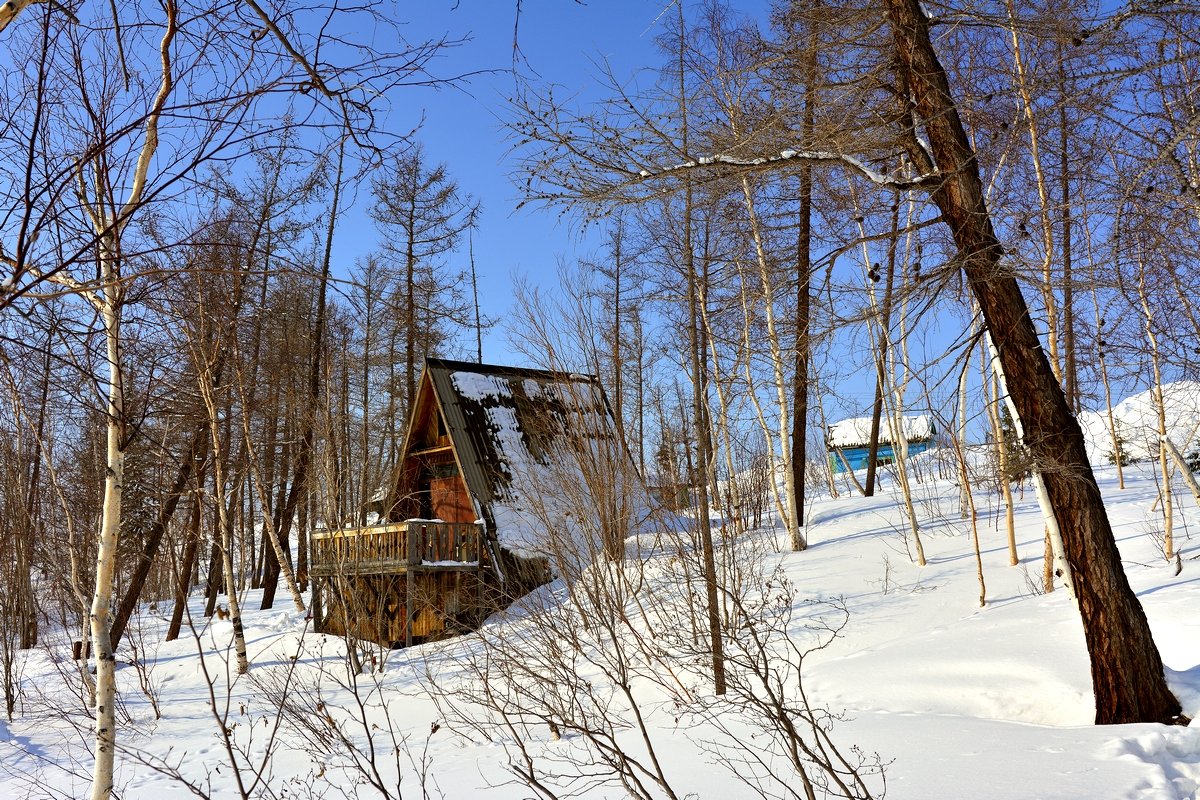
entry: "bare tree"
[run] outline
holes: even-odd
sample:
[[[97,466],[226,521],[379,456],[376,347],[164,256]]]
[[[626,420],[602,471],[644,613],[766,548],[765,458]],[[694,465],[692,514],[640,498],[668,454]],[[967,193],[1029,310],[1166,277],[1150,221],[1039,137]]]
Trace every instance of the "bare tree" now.
[[[1098,723],[1137,721],[1180,722],[1180,706],[1166,685],[1162,665],[1143,612],[1126,579],[1101,496],[1087,458],[1081,432],[1039,338],[1013,268],[993,227],[976,152],[969,139],[943,67],[929,37],[930,18],[915,0],[887,0],[884,17],[867,9],[845,8],[837,22],[847,75],[839,107],[842,126],[806,147],[788,145],[746,153],[722,149],[698,155],[659,123],[655,96],[639,106],[626,97],[591,114],[574,113],[560,103],[523,101],[538,110],[522,119],[517,130],[533,143],[527,162],[531,197],[558,202],[631,203],[674,190],[685,195],[694,185],[748,172],[788,171],[802,164],[826,164],[867,185],[894,191],[913,191],[928,198],[949,235],[947,268],[923,279],[931,286],[960,279],[976,301],[994,342],[1028,447],[1045,479],[1050,506],[1062,532],[1066,559],[1079,587],[1079,605],[1092,666]]]
[[[1104,505],[1089,464],[1081,432],[1038,339],[1016,280],[1002,258],[1003,250],[992,229],[973,152],[967,140],[943,70],[929,38],[929,20],[915,0],[887,0],[899,80],[912,97],[912,125],[926,134],[927,150],[913,137],[908,152],[918,166],[937,169],[943,177],[930,193],[952,231],[968,281],[999,351],[1009,391],[1025,429],[1026,443],[1043,469],[1053,508],[1062,530],[1069,563],[1076,575],[1080,609],[1091,660],[1098,724],[1141,721],[1182,722],[1180,704],[1166,685],[1162,663],[1143,612],[1124,575]]]
[[[382,257],[393,263],[402,276],[398,287],[405,324],[404,342],[406,402],[411,403],[415,392],[420,356],[429,355],[436,346],[441,322],[445,320],[464,326],[469,325],[468,310],[461,292],[466,277],[462,270],[448,270],[443,258],[457,247],[460,237],[476,225],[480,207],[470,195],[461,192],[443,163],[430,167],[421,147],[417,145],[391,161],[386,172],[371,182],[375,201],[371,214],[379,228],[387,235]]]

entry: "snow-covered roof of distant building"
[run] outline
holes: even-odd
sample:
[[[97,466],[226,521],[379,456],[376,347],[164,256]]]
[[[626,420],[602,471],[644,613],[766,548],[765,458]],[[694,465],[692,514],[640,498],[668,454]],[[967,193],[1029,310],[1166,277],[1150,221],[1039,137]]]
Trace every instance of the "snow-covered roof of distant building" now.
[[[872,417],[857,417],[843,420],[829,427],[827,438],[827,446],[835,448],[869,447]],[[937,433],[932,418],[928,415],[911,415],[902,417],[904,439],[910,442],[928,441]],[[892,429],[890,421],[886,416],[880,419],[879,444],[892,444]]]

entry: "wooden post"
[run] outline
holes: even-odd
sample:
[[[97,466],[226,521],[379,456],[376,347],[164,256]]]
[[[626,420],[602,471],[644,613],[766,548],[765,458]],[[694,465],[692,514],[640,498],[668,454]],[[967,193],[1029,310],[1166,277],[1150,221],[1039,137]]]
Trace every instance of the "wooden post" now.
[[[412,647],[412,629],[414,617],[413,603],[415,586],[414,567],[420,563],[421,557],[419,544],[424,525],[419,526],[409,523],[406,532],[406,559],[407,563],[406,574],[405,621],[405,648]]]
[[[324,633],[323,606],[322,590],[323,578],[314,578],[312,581],[312,589],[311,614],[314,632]]]

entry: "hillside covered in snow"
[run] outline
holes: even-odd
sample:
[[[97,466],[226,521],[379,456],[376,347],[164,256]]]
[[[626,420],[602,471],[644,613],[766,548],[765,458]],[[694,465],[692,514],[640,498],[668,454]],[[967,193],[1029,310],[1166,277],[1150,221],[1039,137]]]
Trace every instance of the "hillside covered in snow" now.
[[[1113,428],[1126,460],[1137,461],[1157,458],[1160,429],[1158,405],[1154,389],[1147,389],[1116,404],[1112,408],[1111,427],[1107,410],[1085,411],[1078,418],[1085,435],[1090,459],[1097,464],[1114,463]],[[1185,455],[1200,450],[1200,381],[1177,381],[1161,386],[1167,438]]]
[[[974,498],[980,517],[982,580],[954,482],[930,478],[916,485],[914,501],[929,565],[916,568],[897,490],[889,484],[873,499],[846,492],[814,501],[807,552],[780,552],[786,538],[780,530],[722,531],[719,563],[738,590],[723,602],[730,691],[713,696],[696,604],[691,535],[668,531],[629,539],[625,563],[598,563],[570,585],[558,580],[490,619],[481,632],[405,650],[389,650],[311,633],[305,615],[291,611],[246,612],[251,672],[235,675],[228,621],[202,618],[202,599],[191,605],[191,633],[164,644],[165,605],[145,605],[118,656],[121,699],[117,793],[124,798],[238,797],[737,798],[805,796],[784,732],[787,724],[841,767],[837,774],[809,772],[817,798],[841,781],[862,796],[909,800],[938,798],[1163,800],[1195,798],[1200,787],[1200,727],[1094,726],[1087,656],[1077,614],[1065,591],[1041,592],[1042,524],[1032,490],[1022,492],[1016,510],[1020,564],[1009,567],[998,495],[981,489]],[[1182,573],[1161,558],[1152,464],[1127,467],[1125,490],[1117,489],[1112,466],[1098,471],[1127,572],[1149,618],[1173,688],[1190,716],[1200,715],[1200,549],[1200,509],[1184,501],[1175,504]],[[0,725],[0,798],[80,797],[89,786],[89,722],[65,637],[21,657],[21,715]]]

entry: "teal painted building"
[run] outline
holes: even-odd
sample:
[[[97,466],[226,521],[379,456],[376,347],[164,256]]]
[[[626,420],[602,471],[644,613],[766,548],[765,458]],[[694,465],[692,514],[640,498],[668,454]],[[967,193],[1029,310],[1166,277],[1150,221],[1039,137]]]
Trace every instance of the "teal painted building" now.
[[[829,427],[826,444],[830,469],[835,473],[866,468],[868,464],[871,421],[870,417],[849,418]],[[926,414],[902,417],[903,436],[893,436],[894,431],[889,419],[881,419],[876,462],[879,466],[895,461],[897,444],[892,438],[902,439],[907,445],[904,453],[909,456],[928,450],[933,446],[936,429],[931,417]]]

